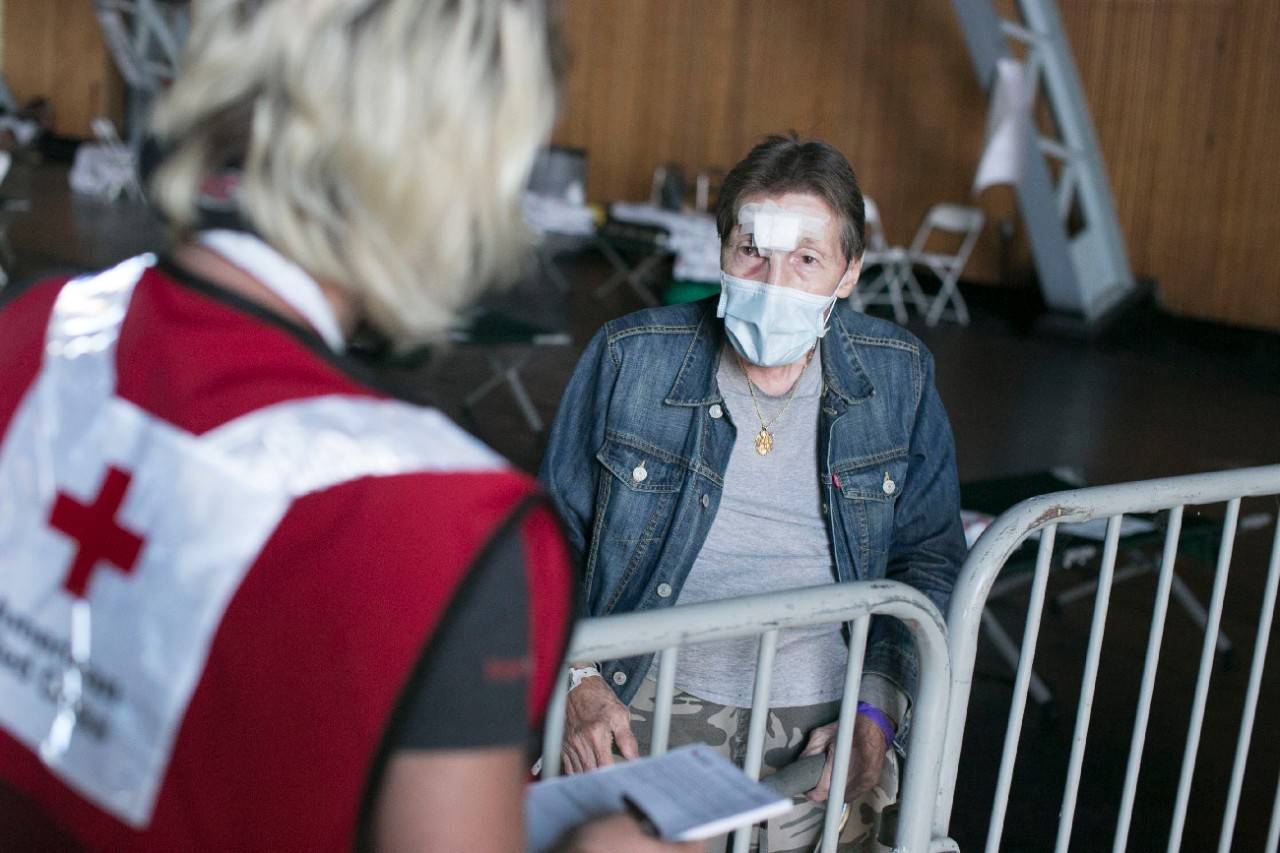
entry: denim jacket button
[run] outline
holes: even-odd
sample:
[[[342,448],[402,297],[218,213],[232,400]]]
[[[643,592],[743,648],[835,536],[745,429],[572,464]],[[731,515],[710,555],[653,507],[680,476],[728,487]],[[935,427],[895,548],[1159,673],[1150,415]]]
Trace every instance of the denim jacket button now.
[[[711,418],[718,419],[722,417],[723,411],[722,407],[718,404],[712,404],[709,408],[708,413]]]
[[[659,584],[656,589],[657,595],[662,598],[669,598],[672,593],[672,588],[669,584],[664,582]]]
[[[643,462],[632,470],[632,478],[637,483],[642,482],[647,479],[648,474]]]
[[[621,671],[617,671],[613,674],[612,679],[615,684],[620,686],[625,684],[627,680],[627,675]]]
[[[704,493],[701,497],[700,502],[703,508],[709,507],[709,496]]]

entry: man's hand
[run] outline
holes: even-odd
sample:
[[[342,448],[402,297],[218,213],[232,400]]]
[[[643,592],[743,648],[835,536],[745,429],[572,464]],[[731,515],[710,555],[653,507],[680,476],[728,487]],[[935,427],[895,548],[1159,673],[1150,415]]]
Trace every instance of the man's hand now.
[[[845,802],[851,802],[873,787],[879,779],[888,748],[883,732],[873,721],[860,714],[855,719],[850,765],[844,796]],[[820,780],[815,788],[807,793],[805,797],[814,802],[825,802],[828,798],[833,768],[837,723],[831,723],[812,730],[802,757],[826,752],[827,758]]]
[[[576,828],[556,849],[556,853],[678,853],[696,853],[702,846],[696,842],[679,843],[662,841],[646,834],[637,821],[627,814],[618,814],[595,820]]]
[[[638,746],[630,727],[629,712],[600,677],[591,676],[585,679],[568,694],[565,735],[562,748],[562,762],[567,773],[580,773],[613,764],[612,747],[616,743],[619,752],[627,759],[637,758],[639,754]]]

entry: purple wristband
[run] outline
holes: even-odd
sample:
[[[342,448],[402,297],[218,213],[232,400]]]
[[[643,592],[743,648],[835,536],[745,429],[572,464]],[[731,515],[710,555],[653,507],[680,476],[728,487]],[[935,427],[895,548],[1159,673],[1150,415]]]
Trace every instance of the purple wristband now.
[[[877,707],[868,703],[859,701],[857,705],[857,713],[866,717],[880,729],[884,737],[887,748],[892,748],[895,735],[895,727],[886,715]]]

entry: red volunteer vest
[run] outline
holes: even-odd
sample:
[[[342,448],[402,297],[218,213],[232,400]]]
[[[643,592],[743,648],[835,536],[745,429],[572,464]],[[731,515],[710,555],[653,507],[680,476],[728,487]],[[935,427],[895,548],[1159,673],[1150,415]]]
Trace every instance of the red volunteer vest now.
[[[0,822],[7,850],[36,845],[46,821],[96,850],[350,850],[382,736],[399,696],[467,569],[490,537],[535,490],[534,484],[436,412],[385,398],[354,382],[287,330],[230,307],[137,258],[93,278],[38,284],[0,312],[0,752]],[[567,554],[550,511],[538,504],[519,523],[528,565],[531,677],[526,709],[531,726],[540,725],[565,643],[572,588]],[[80,695],[70,735],[60,746],[52,732],[69,712],[67,672],[79,654]],[[87,612],[91,629],[70,627]]]

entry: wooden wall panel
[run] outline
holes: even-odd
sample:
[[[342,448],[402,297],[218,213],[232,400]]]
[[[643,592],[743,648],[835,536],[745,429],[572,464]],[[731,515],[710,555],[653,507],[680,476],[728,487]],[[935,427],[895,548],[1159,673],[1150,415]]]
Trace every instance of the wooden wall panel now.
[[[86,0],[8,0],[4,3],[3,52],[3,73],[20,104],[38,95],[48,98],[54,109],[56,133],[85,138],[91,137],[91,119],[105,115],[119,123],[123,113],[123,83],[108,53],[91,3]]]
[[[654,165],[671,160],[692,172],[707,165],[729,166],[765,133],[789,129],[830,140],[850,157],[867,193],[879,201],[891,240],[907,241],[927,206],[939,200],[965,201],[983,142],[985,98],[977,86],[950,3],[940,0],[734,0],[611,2],[572,0],[567,4],[566,34],[572,62],[557,140],[590,150],[589,195],[598,200],[645,197]],[[1280,330],[1280,288],[1271,283],[1271,272],[1280,268],[1280,159],[1273,151],[1280,127],[1280,2],[1266,0],[1061,0],[1060,5],[1101,141],[1134,269],[1157,279],[1169,309],[1188,316]],[[999,258],[993,223],[975,253],[969,275],[989,281],[998,277]],[[980,199],[993,221],[1010,213],[1010,194],[996,188]]]
[[[571,67],[557,140],[589,149],[589,194],[596,200],[646,197],[655,165],[668,161],[680,162],[690,174],[705,166],[731,167],[762,135],[790,129],[829,140],[850,157],[866,192],[878,200],[891,239],[908,241],[927,203],[945,198],[966,200],[972,169],[954,169],[954,162],[975,163],[982,146],[984,114],[968,105],[984,103],[948,6],[935,0],[873,3],[831,0],[797,3],[650,0],[640,3],[569,2],[566,25]],[[983,247],[981,263],[995,271],[994,243]],[[930,43],[954,44],[960,50],[933,50]]]
[[[1266,0],[1219,2],[1185,0],[1156,5],[1144,3],[1089,3],[1066,19],[1111,171],[1135,269],[1156,276],[1167,305],[1177,313],[1280,330],[1280,289],[1271,282],[1273,270],[1280,268],[1280,221],[1274,200],[1280,192],[1280,166],[1273,149],[1280,130],[1280,5]]]

